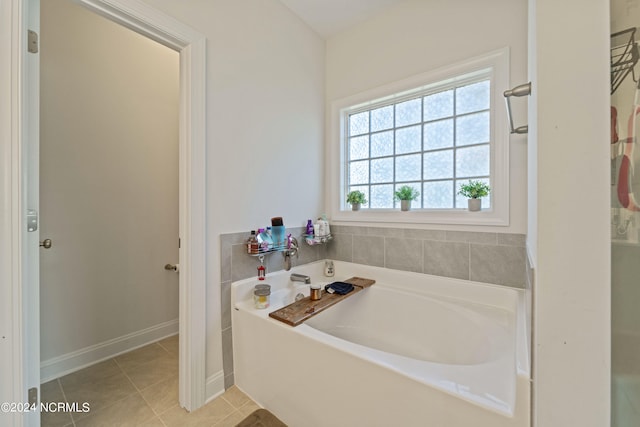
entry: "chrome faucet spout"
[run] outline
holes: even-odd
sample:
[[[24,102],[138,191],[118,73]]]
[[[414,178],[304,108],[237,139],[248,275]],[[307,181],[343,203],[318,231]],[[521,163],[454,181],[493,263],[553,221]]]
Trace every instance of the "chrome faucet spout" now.
[[[289,280],[294,281],[304,282],[305,284],[309,284],[311,283],[311,279],[310,276],[296,273],[292,273]]]

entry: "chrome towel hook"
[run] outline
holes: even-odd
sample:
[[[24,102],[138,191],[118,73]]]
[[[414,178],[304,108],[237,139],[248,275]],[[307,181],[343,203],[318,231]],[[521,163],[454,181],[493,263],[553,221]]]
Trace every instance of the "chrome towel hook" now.
[[[528,133],[528,125],[521,126],[514,129],[513,119],[511,111],[510,98],[513,96],[518,97],[527,96],[531,94],[531,82],[514,87],[516,88],[504,91],[504,95],[506,103],[508,120],[509,120],[510,130],[510,134],[524,134]]]

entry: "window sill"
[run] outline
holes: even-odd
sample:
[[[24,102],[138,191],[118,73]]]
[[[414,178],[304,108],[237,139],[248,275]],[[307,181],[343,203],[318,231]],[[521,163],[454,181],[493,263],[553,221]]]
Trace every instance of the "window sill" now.
[[[371,210],[363,209],[358,211],[344,210],[340,210],[332,212],[332,220],[336,221],[377,223],[404,223],[427,224],[467,225],[490,226],[509,226],[509,220],[500,216],[493,210],[485,210],[478,212],[472,212],[460,209],[430,210],[415,209],[403,212],[398,209],[381,209]]]

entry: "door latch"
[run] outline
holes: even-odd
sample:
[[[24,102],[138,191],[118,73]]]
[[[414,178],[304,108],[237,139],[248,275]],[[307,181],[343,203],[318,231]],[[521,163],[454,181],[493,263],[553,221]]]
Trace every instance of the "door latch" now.
[[[27,38],[27,49],[29,53],[38,53],[38,35],[35,31],[29,30],[28,29]]]

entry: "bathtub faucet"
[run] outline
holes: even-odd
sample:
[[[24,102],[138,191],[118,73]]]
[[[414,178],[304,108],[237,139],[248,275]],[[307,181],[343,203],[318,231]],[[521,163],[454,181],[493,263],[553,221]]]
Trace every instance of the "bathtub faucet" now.
[[[292,275],[291,273],[290,280],[292,281],[296,281],[303,282],[306,284],[310,284],[311,282],[310,276],[294,273]]]
[[[287,249],[282,252],[283,253],[285,270],[288,271],[291,269],[291,260],[294,255],[298,258],[298,252],[299,248],[298,243],[296,238],[289,235],[288,238],[288,242]]]

